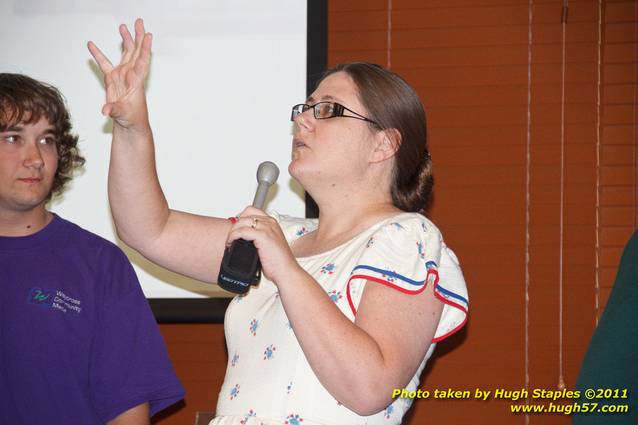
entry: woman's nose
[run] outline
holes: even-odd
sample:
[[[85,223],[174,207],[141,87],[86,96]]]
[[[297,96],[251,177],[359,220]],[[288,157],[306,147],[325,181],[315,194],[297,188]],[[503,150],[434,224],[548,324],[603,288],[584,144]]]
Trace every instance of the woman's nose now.
[[[294,131],[302,130],[311,131],[314,127],[314,121],[315,121],[313,108],[310,108],[305,111],[297,115],[294,119]]]

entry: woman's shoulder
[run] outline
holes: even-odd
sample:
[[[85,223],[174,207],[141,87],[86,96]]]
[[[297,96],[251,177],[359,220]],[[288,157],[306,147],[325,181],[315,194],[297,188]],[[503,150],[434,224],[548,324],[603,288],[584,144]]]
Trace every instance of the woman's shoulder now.
[[[316,229],[318,225],[318,220],[309,218],[296,217],[279,213],[275,211],[270,211],[267,213],[278,222],[288,242],[298,238]]]
[[[378,230],[383,231],[390,231],[398,235],[403,234],[426,233],[440,235],[440,231],[434,223],[422,214],[410,212],[404,212],[385,220],[381,223]]]

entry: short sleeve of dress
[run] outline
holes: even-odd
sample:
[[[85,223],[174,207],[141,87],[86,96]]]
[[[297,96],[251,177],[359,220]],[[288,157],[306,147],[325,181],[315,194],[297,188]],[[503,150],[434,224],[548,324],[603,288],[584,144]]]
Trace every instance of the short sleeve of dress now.
[[[439,341],[457,331],[465,324],[468,310],[468,299],[466,285],[456,256],[445,244],[438,228],[426,218],[417,214],[405,214],[384,224],[370,236],[360,257],[352,270],[347,287],[347,298],[352,311],[355,315],[367,281],[373,281],[409,295],[417,295],[430,286],[434,286],[434,295],[444,303],[444,309],[434,337],[433,342]]]
[[[102,288],[102,301],[91,352],[90,378],[91,382],[91,398],[98,414],[103,421],[107,422],[125,411],[142,403],[149,402],[151,415],[183,398],[184,390],[178,380],[168,356],[164,342],[149,306],[141,289],[134,271],[124,254],[118,248],[104,249],[101,256]]]

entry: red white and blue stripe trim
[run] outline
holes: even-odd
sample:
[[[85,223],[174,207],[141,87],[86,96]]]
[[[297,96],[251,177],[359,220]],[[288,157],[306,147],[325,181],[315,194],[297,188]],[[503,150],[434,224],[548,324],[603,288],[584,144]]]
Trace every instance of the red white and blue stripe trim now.
[[[432,342],[437,342],[442,340],[453,334],[462,328],[467,321],[468,310],[469,302],[466,298],[442,286],[439,282],[439,275],[436,267],[429,266],[434,262],[429,262],[426,277],[423,281],[417,281],[406,277],[398,273],[392,271],[380,269],[369,265],[359,265],[354,268],[347,284],[346,291],[348,303],[353,314],[356,318],[357,311],[353,301],[350,288],[351,281],[357,279],[373,281],[410,295],[415,295],[421,293],[426,289],[429,282],[434,285],[434,295],[445,304],[459,310],[463,313],[463,320],[451,330],[440,336],[433,338]]]

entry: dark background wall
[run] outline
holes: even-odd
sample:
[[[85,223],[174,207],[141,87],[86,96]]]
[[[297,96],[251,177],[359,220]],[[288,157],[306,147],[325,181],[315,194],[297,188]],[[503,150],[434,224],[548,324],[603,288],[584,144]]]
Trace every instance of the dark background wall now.
[[[328,65],[357,60],[373,61],[395,70],[417,89],[427,110],[436,181],[434,205],[430,215],[460,258],[470,291],[471,317],[465,330],[441,343],[423,378],[422,389],[558,389],[560,381],[573,390],[586,347],[610,292],[622,248],[638,224],[638,146],[637,137],[638,59],[638,2],[634,1],[398,0],[328,0]],[[186,405],[157,422],[163,424],[192,424],[197,410],[213,411],[225,370],[226,358],[222,325],[169,325],[161,325],[173,361],[188,391]],[[567,424],[571,419],[563,415],[512,415],[506,402],[419,400],[411,411],[409,424]]]

